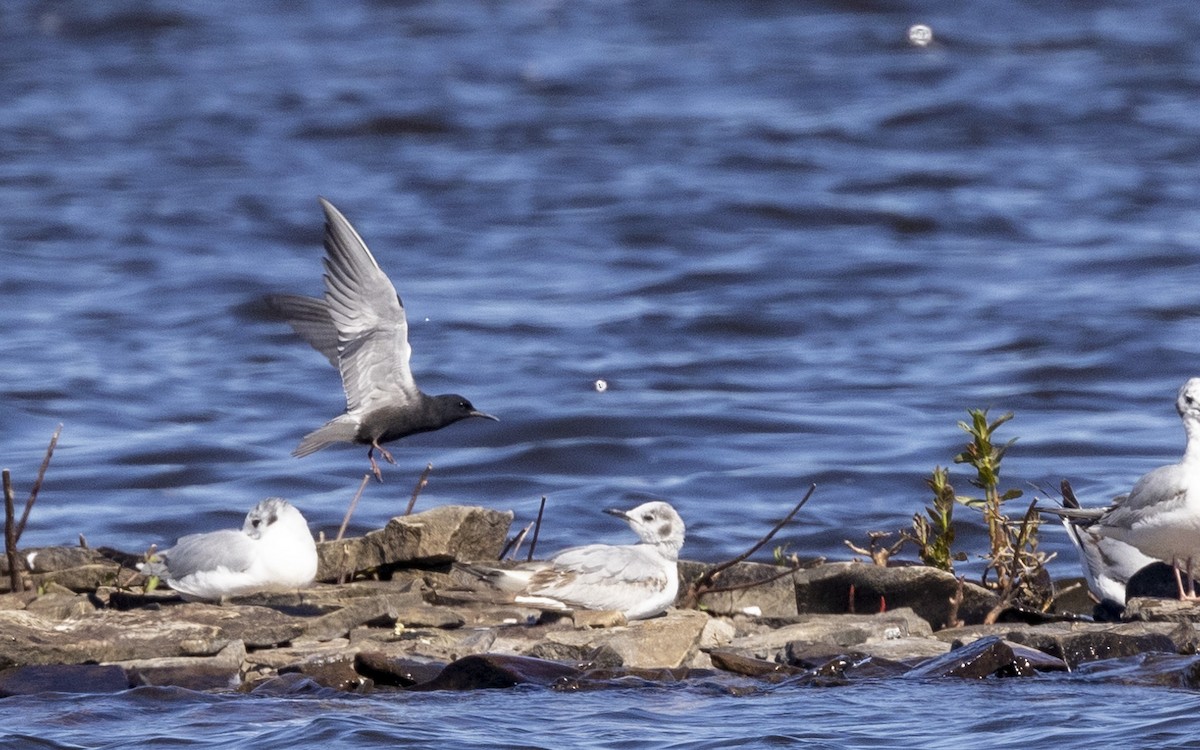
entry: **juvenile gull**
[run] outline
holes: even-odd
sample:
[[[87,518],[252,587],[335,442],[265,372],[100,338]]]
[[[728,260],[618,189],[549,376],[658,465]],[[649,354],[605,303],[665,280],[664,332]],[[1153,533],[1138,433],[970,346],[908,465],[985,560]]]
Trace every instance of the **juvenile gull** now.
[[[146,564],[141,572],[161,577],[186,600],[220,600],[226,597],[263,590],[301,588],[311,583],[316,575],[318,561],[315,543],[303,516],[293,505],[280,498],[268,498],[257,504],[247,515],[241,530],[225,530],[184,536],[171,548],[158,553],[159,561]]]
[[[678,555],[684,540],[685,524],[672,506],[665,502],[652,501],[627,511],[606,509],[602,512],[624,518],[640,539],[637,545],[610,545],[596,544],[566,549],[546,560],[522,564],[512,569],[489,568],[477,565],[464,566],[466,570],[502,590],[515,595],[515,601],[555,609],[619,610],[630,620],[647,618],[660,614],[674,603],[679,585]]]
[[[1193,561],[1200,558],[1200,378],[1191,378],[1183,385],[1176,400],[1176,409],[1182,420],[1187,438],[1184,455],[1178,463],[1156,468],[1139,479],[1128,495],[1116,498],[1111,506],[1102,509],[1056,510],[1050,512],[1064,516],[1079,548],[1092,591],[1102,598],[1120,594],[1119,602],[1124,603],[1124,583],[1136,568],[1142,567],[1140,555],[1147,558],[1146,563],[1158,560],[1174,566],[1181,599],[1197,600],[1192,573]],[[1185,590],[1180,565],[1189,579]]]
[[[339,441],[369,445],[368,456],[375,477],[382,479],[374,454],[377,449],[390,464],[396,462],[382,444],[421,432],[436,430],[468,417],[498,418],[477,410],[465,397],[455,394],[430,396],[419,390],[409,367],[411,348],[408,341],[405,310],[396,290],[352,225],[329,201],[319,199],[325,214],[325,293],[323,299],[294,295],[272,295],[267,302],[283,315],[296,332],[340,370],[347,403],[346,412],[306,435],[292,454],[303,457]]]

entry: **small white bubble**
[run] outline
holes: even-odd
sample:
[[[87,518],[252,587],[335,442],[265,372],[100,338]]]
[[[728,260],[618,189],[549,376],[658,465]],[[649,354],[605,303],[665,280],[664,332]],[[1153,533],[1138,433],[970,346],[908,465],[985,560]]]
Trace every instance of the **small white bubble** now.
[[[594,387],[597,392],[604,392],[608,389],[608,384],[606,380],[601,379],[597,379],[594,383]]]
[[[931,27],[924,24],[915,24],[908,29],[907,33],[907,37],[910,43],[916,46],[925,47],[932,43],[933,39],[933,33]]]

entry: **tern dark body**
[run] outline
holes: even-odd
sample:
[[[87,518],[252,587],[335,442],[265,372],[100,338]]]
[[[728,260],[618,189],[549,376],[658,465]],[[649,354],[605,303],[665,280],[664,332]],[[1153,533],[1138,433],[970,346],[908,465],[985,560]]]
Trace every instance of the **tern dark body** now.
[[[381,475],[373,454],[377,449],[389,462],[395,463],[383,444],[417,433],[433,431],[469,417],[498,418],[477,410],[466,398],[456,394],[429,396],[418,389],[409,367],[411,351],[407,338],[407,321],[401,300],[359,235],[341,213],[325,199],[319,199],[326,216],[325,242],[325,298],[284,295],[269,296],[268,303],[282,314],[295,331],[340,370],[347,401],[346,412],[305,436],[292,455],[305,456],[339,441],[369,445],[368,457],[377,479]]]

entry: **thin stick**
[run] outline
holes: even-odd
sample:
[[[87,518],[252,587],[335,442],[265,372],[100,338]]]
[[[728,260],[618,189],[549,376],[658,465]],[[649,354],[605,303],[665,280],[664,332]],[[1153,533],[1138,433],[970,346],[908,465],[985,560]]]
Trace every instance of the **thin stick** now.
[[[528,554],[527,561],[532,561],[539,535],[547,498],[544,494],[541,499],[538,515],[536,520],[532,538]]]
[[[420,493],[428,483],[428,479],[433,467],[432,463],[428,463],[421,475],[414,489],[407,507],[403,515],[407,516],[411,514]]]
[[[10,591],[16,593],[24,591],[20,570],[15,523],[15,502],[9,469],[3,469],[2,477],[5,511],[5,546],[10,576]]]
[[[747,559],[758,551],[774,537],[796,514],[807,502],[815,491],[816,485],[812,483],[806,493],[793,509],[764,536],[755,544],[739,556],[711,568],[705,575],[709,582],[723,571]]]
[[[23,533],[32,508],[35,503],[63,427],[60,422],[53,434],[29,497],[25,504],[22,516],[16,528],[15,537],[18,542]]]
[[[527,535],[534,528],[532,523],[525,526],[513,539],[508,542],[499,555],[497,559],[502,560],[511,552],[512,556],[515,558],[520,546]]]
[[[705,589],[704,594],[708,594],[729,592],[766,584],[795,573],[801,569],[799,563],[793,563],[791,566],[785,567],[782,571],[760,580],[727,586],[722,586]]]
[[[789,513],[755,544],[739,556],[725,562],[717,564],[707,570],[690,585],[682,606],[686,608],[694,605],[700,596],[709,590],[717,576],[727,569],[745,560],[759,550],[781,530],[809,500],[815,491],[816,485],[812,484],[804,496]],[[755,584],[747,584],[744,588]]]
[[[353,497],[334,541],[340,541],[343,537],[351,517],[368,482],[373,475],[367,472],[364,476],[357,491]]]

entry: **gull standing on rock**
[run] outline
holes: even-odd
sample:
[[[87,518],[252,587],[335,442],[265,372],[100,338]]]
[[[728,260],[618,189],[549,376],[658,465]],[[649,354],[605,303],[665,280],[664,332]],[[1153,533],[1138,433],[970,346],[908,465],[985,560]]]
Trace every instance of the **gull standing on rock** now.
[[[503,591],[515,594],[515,601],[555,609],[621,610],[628,620],[644,619],[660,614],[674,603],[679,586],[678,555],[684,541],[684,522],[672,506],[666,502],[652,501],[627,511],[606,508],[603,512],[625,519],[641,541],[633,545],[612,545],[594,544],[563,550],[547,560],[521,564],[512,569],[490,568],[478,565],[460,566],[465,570]]]
[[[1089,590],[1099,602],[1112,602],[1118,609],[1123,608],[1126,600],[1126,584],[1139,570],[1158,561],[1145,555],[1135,547],[1122,540],[1103,535],[1097,524],[1112,507],[1082,509],[1068,486],[1064,486],[1064,510],[1038,507],[1042,511],[1061,516],[1061,521],[1078,553]]]
[[[263,590],[303,588],[313,582],[318,568],[318,559],[315,543],[306,521],[298,509],[282,498],[268,498],[257,504],[247,515],[241,530],[225,530],[184,536],[171,548],[158,553],[159,561],[144,564],[142,574],[160,576],[186,600],[220,600],[226,597]]]
[[[1102,509],[1063,509],[1049,511],[1065,518],[1079,548],[1093,592],[1105,599],[1119,593],[1119,603],[1124,603],[1124,580],[1118,580],[1119,589],[1111,581],[1127,577],[1142,561],[1137,554],[1173,565],[1181,599],[1197,601],[1193,575],[1193,563],[1200,560],[1200,378],[1191,378],[1183,385],[1177,396],[1176,409],[1183,422],[1187,438],[1184,455],[1178,463],[1156,468],[1139,479],[1127,496],[1118,497],[1110,507]],[[1185,588],[1180,570],[1189,578]]]
[[[405,310],[396,290],[352,225],[329,201],[319,199],[325,214],[325,294],[322,299],[295,295],[274,295],[267,298],[268,304],[283,314],[295,331],[340,370],[347,402],[346,412],[305,436],[292,454],[302,457],[340,441],[369,445],[368,456],[373,474],[381,481],[381,472],[373,454],[377,451],[391,464],[396,462],[382,444],[421,432],[434,431],[468,417],[499,419],[476,409],[465,397],[455,394],[429,396],[419,389],[408,366],[411,354]]]

